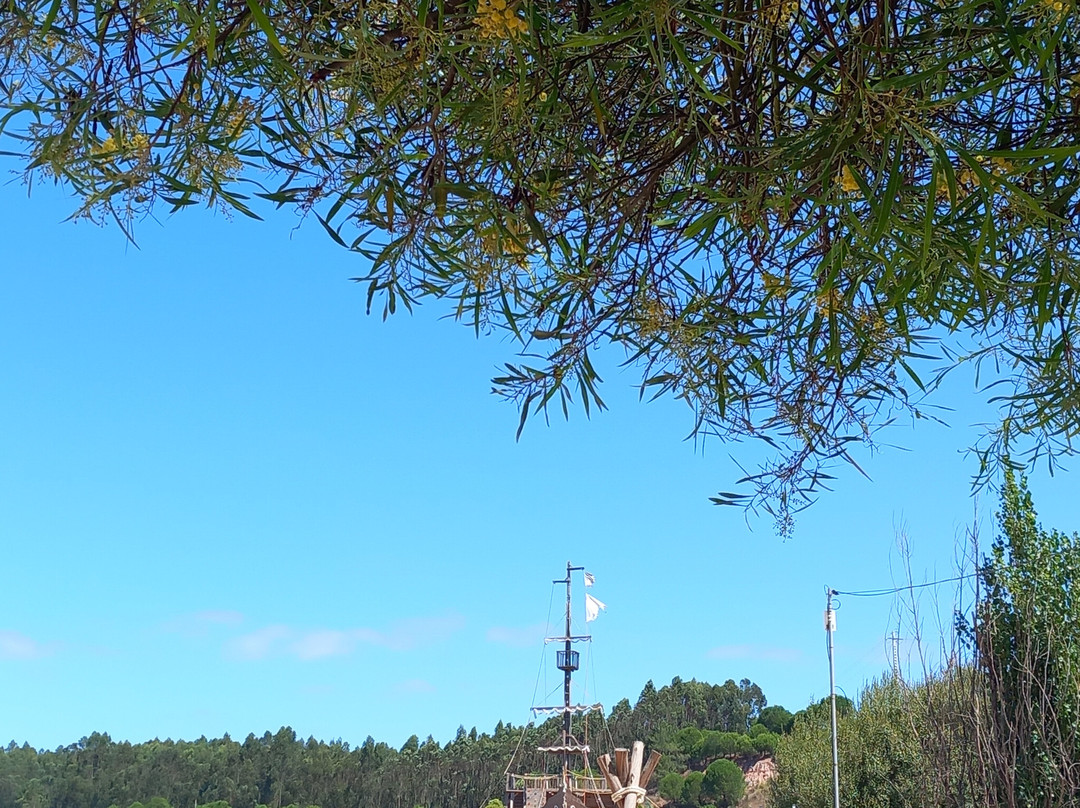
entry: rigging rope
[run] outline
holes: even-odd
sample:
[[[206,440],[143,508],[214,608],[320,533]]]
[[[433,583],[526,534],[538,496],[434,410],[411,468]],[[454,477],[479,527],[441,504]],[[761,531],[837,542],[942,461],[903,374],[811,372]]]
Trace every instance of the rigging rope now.
[[[511,769],[515,761],[523,743],[529,724],[525,724],[522,729],[522,732],[518,744],[505,769],[504,770],[503,775],[504,779]]]
[[[537,695],[540,685],[541,676],[543,676],[546,685],[546,668],[544,664],[546,645],[542,643],[538,668],[532,699],[533,705],[537,703]],[[528,728],[532,722],[528,721],[523,725],[522,734],[517,747],[504,772],[504,777],[510,771],[516,760]],[[550,633],[551,621],[551,614],[554,600],[555,586],[553,582],[549,596],[549,604],[545,626],[545,635]]]
[[[601,706],[600,716],[604,734],[606,735],[610,749],[614,749],[616,745],[610,729],[606,714]],[[591,656],[591,652],[593,643],[589,643],[589,656],[587,662],[593,678],[593,687],[595,692],[599,692],[595,663]]]
[[[540,658],[536,681],[532,698],[533,706],[537,703],[536,697],[539,689],[541,675],[544,675],[544,685],[546,688],[546,670],[544,664],[544,657],[547,645],[541,644]],[[551,587],[549,598],[549,606],[545,626],[545,635],[550,634],[551,625],[550,621],[554,598],[555,584],[553,583]]]
[[[589,700],[588,695],[588,676],[589,672],[592,668],[592,642],[586,643],[585,656],[585,667],[583,673],[584,685],[582,702],[587,704]],[[584,737],[584,745],[589,746],[589,716],[592,711],[588,710],[583,714]],[[584,754],[585,772],[588,777],[592,774],[589,754]]]

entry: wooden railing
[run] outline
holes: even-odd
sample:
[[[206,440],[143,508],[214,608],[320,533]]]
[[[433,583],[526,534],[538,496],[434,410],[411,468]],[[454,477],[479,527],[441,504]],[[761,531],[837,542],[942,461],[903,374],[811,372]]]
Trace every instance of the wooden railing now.
[[[507,774],[507,791],[523,791],[527,789],[542,789],[548,791],[554,791],[561,788],[561,775],[533,775]],[[570,774],[570,790],[577,792],[601,792],[610,790],[605,781],[602,777],[593,777]]]

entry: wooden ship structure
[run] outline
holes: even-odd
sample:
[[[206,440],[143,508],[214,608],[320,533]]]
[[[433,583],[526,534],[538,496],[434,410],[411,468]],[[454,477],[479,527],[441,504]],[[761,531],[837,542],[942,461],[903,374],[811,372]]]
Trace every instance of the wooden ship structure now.
[[[645,761],[643,742],[635,741],[630,748],[616,748],[613,755],[604,753],[595,759],[599,771],[597,775],[576,773],[570,763],[580,758],[583,764],[579,768],[590,773],[589,759],[590,747],[572,735],[572,717],[602,706],[573,704],[571,698],[572,674],[579,668],[580,654],[572,647],[575,643],[591,641],[591,635],[573,635],[571,621],[571,577],[573,572],[583,571],[585,567],[576,567],[567,562],[566,578],[552,581],[566,586],[565,632],[563,636],[546,638],[545,643],[561,643],[556,655],[557,667],[564,673],[563,704],[559,706],[532,708],[536,715],[562,714],[561,742],[555,745],[537,748],[539,752],[556,757],[561,761],[560,772],[555,774],[515,773],[507,769],[505,808],[637,808],[645,802],[646,788],[662,755],[655,751]]]

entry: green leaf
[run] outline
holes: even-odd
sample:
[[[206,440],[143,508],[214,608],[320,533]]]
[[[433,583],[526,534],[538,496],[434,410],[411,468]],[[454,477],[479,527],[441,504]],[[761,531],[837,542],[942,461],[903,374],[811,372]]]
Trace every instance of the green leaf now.
[[[39,33],[42,38],[50,31],[62,5],[63,0],[53,0],[40,29]]]
[[[245,0],[246,4],[252,15],[257,25],[264,34],[270,44],[279,55],[285,56],[286,52],[279,39],[270,20],[257,0]]]
[[[329,222],[316,212],[316,218],[333,240],[342,247],[349,249],[349,245],[343,240],[337,230],[331,226]]]

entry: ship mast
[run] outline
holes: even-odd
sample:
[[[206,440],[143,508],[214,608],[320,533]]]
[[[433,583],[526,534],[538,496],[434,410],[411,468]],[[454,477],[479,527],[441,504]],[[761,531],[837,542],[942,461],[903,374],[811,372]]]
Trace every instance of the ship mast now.
[[[553,581],[553,583],[566,583],[566,604],[565,623],[564,650],[557,653],[557,666],[564,671],[564,702],[562,740],[563,753],[562,780],[565,789],[569,787],[572,706],[571,701],[571,686],[572,672],[579,668],[579,654],[572,649],[572,642],[576,639],[584,639],[571,636],[571,572],[585,569],[582,567],[574,567],[568,560],[566,578],[561,581]]]
[[[558,643],[562,646],[557,651],[557,667],[564,672],[564,698],[561,706],[533,707],[534,714],[562,713],[562,741],[556,746],[540,746],[537,751],[560,756],[562,766],[559,803],[546,806],[546,808],[566,808],[574,804],[578,808],[586,808],[573,794],[570,762],[572,754],[589,754],[589,746],[574,741],[571,734],[571,720],[574,713],[584,713],[592,709],[602,709],[599,704],[591,706],[571,703],[571,685],[572,673],[579,668],[579,652],[573,650],[573,643],[592,640],[590,635],[572,635],[571,609],[572,599],[571,574],[585,569],[567,562],[566,578],[554,580],[553,584],[565,584],[566,591],[565,633],[561,636],[545,638],[545,643]]]
[[[571,775],[570,761],[573,754],[584,755],[587,769],[590,746],[575,741],[571,734],[573,714],[603,709],[602,705],[572,704],[571,684],[573,672],[579,669],[579,653],[573,649],[573,643],[591,641],[591,635],[572,635],[572,572],[585,570],[567,561],[565,578],[554,580],[552,584],[565,584],[566,590],[565,633],[561,636],[545,637],[544,644],[557,643],[557,667],[564,672],[564,698],[561,706],[536,706],[532,708],[534,716],[562,713],[561,744],[538,747],[537,752],[560,756],[562,774],[558,781],[550,774],[535,775],[511,774],[507,766],[507,808],[640,808],[644,800],[646,787],[660,760],[660,754],[654,750],[646,764],[643,759],[644,743],[634,741],[631,750],[623,748],[616,749],[614,763],[607,753],[595,759],[604,777],[579,780]],[[586,595],[586,623],[595,617],[598,608],[604,608],[600,602]],[[585,572],[585,586],[593,584],[592,576]]]

